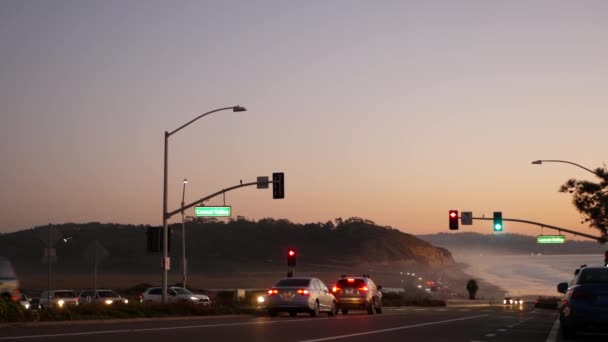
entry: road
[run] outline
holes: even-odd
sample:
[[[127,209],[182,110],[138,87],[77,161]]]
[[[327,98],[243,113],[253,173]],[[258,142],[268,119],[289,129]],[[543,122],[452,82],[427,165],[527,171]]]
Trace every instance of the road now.
[[[385,341],[497,341],[557,341],[558,336],[550,335],[557,316],[557,310],[534,309],[530,304],[519,307],[507,307],[497,305],[473,307],[420,307],[386,308],[384,313],[379,315],[367,315],[362,312],[334,317],[323,316],[315,318],[302,314],[290,319],[287,315],[278,317],[232,316],[196,317],[169,319],[114,321],[92,323],[86,322],[17,325],[0,328],[0,341],[49,341],[74,342],[79,341],[94,342],[98,341],[127,342],[144,341],[148,342],[195,341],[280,341],[303,342],[338,341],[367,341],[371,339]]]

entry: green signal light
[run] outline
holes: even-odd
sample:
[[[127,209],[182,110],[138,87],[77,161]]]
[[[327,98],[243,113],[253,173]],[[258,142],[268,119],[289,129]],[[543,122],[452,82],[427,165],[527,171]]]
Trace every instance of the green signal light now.
[[[494,231],[502,231],[502,225],[500,224],[495,224],[494,227]]]

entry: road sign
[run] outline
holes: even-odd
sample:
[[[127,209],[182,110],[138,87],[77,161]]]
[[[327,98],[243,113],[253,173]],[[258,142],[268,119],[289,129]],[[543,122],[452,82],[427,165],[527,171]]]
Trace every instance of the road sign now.
[[[540,235],[538,236],[537,237],[537,243],[542,244],[561,244],[565,243],[565,239],[566,240],[564,235]]]
[[[473,223],[473,213],[471,212],[461,212],[461,224],[464,225],[472,225]]]
[[[231,206],[204,206],[202,207],[195,207],[195,216],[200,217],[231,217]]]
[[[267,176],[260,176],[258,177],[257,178],[257,188],[260,189],[264,189],[269,188],[268,182],[269,184],[269,177]]]

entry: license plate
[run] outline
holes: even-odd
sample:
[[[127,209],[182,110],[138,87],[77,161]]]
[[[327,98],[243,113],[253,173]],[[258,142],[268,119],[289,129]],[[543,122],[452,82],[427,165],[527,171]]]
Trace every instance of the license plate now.
[[[346,290],[345,288],[345,293],[348,294],[352,294],[354,293],[354,289],[348,288]]]
[[[293,300],[295,296],[296,295],[292,292],[281,293],[281,298],[284,300]]]

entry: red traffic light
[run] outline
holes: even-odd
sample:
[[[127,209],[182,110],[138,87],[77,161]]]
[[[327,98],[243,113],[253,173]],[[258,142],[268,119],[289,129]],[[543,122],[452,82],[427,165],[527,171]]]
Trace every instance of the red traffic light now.
[[[458,230],[459,227],[457,226],[459,225],[458,220],[458,211],[456,210],[449,210],[449,229],[452,230]]]
[[[295,255],[295,251],[293,250],[289,250],[288,252],[289,256],[294,256]]]
[[[287,263],[289,267],[294,267],[296,263],[296,249],[294,248],[289,248],[287,254]]]

